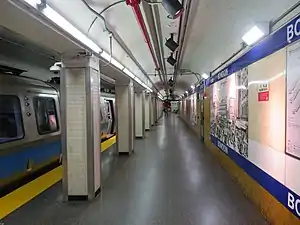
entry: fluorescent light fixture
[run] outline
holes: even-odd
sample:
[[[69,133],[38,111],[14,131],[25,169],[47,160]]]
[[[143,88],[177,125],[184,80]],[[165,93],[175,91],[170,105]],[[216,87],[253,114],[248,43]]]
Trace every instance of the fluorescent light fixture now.
[[[137,77],[135,77],[134,80],[139,84],[143,86],[142,84],[145,84]]]
[[[113,58],[112,57],[111,62],[112,64],[119,69],[122,70],[124,69],[124,66],[116,60]]]
[[[25,2],[26,2],[35,8],[37,8],[37,5],[41,3],[41,0],[25,0]]]
[[[129,76],[130,78],[134,79],[135,77],[135,75],[130,71],[126,68],[125,69],[124,67],[123,72]]]
[[[142,83],[141,85],[145,88],[150,92],[150,89],[146,84]]]
[[[195,85],[191,85],[191,89],[194,90],[195,89]]]
[[[260,39],[265,35],[263,31],[256,26],[253,26],[242,38],[242,39],[247,45],[251,45],[258,41]]]
[[[100,55],[101,57],[110,62],[112,61],[112,58],[110,54],[105,51],[103,51]]]
[[[204,73],[200,76],[204,79],[210,78],[209,77],[209,75],[205,73]]]
[[[151,88],[147,86],[147,89],[151,92],[153,92]]]
[[[93,51],[98,54],[103,50],[95,43],[80,31],[76,28],[62,16],[49,6],[47,4],[47,7],[42,11],[44,15],[57,25],[60,27],[79,41],[85,45]]]

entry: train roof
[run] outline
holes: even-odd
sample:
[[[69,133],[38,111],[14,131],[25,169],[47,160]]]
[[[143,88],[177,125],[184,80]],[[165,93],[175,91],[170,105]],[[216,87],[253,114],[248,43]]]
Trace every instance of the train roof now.
[[[12,88],[16,88],[26,90],[30,89],[43,90],[47,90],[47,92],[50,92],[54,94],[58,92],[58,90],[56,89],[51,85],[44,81],[33,78],[20,75],[15,75],[2,72],[0,72],[0,90],[3,90]]]

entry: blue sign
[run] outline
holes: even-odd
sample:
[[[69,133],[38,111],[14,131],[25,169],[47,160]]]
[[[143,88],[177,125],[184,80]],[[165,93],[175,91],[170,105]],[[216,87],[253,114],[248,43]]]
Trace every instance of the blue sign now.
[[[291,212],[300,219],[300,197],[296,193],[289,189],[278,181],[268,174],[234,150],[212,135],[210,135],[211,142],[216,146],[224,153],[250,176],[255,180],[266,190]]]
[[[195,88],[195,92],[200,93],[204,92],[204,89],[205,85],[203,81],[200,85]]]
[[[227,67],[218,73],[209,78],[206,84],[208,86],[246,67],[259,60],[264,58],[285,47],[290,44],[300,39],[300,16],[298,16],[292,20],[284,26],[265,39],[259,43],[249,51],[239,58],[232,63]]]

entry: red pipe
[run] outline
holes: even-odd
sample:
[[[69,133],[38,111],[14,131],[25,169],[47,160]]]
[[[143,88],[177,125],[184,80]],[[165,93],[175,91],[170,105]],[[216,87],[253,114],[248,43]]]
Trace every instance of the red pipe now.
[[[156,70],[160,71],[160,68],[156,59],[154,51],[151,43],[149,34],[146,27],[144,19],[139,6],[140,2],[140,0],[126,0],[126,4],[131,6],[135,15],[135,16],[144,36],[144,39],[147,44],[152,56],[154,63],[156,67]]]

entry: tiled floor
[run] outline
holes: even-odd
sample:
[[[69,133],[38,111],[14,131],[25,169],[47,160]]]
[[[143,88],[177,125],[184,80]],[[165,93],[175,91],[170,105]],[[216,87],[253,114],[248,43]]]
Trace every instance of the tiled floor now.
[[[160,124],[147,133],[147,139],[136,141],[135,153],[127,159],[122,158],[122,162],[105,183],[100,196],[91,203],[62,203],[60,194],[61,184],[57,184],[30,203],[18,210],[3,221],[7,225],[42,225],[62,224],[69,225],[73,224],[94,225],[150,225],[154,224],[171,225],[225,225],[266,224],[256,207],[244,197],[238,186],[233,182],[228,174],[222,169],[214,158],[188,129],[175,114],[160,122]]]

